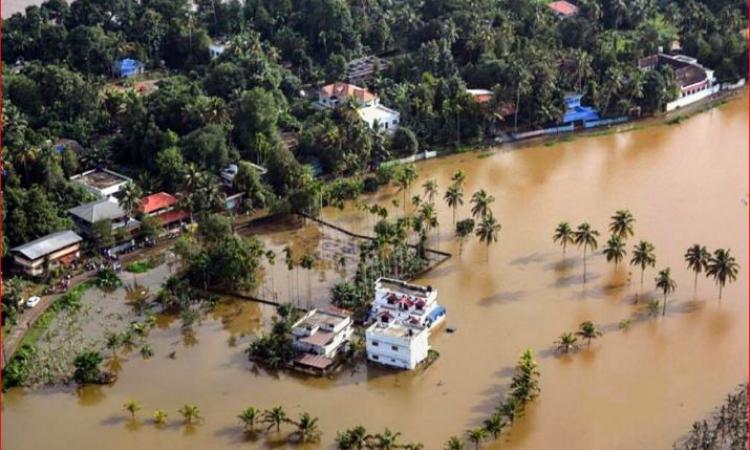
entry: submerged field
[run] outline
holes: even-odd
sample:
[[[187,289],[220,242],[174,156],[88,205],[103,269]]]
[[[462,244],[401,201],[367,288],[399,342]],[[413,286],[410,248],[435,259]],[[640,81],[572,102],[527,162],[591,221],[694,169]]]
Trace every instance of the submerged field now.
[[[535,350],[541,371],[541,395],[501,441],[482,448],[541,449],[600,449],[667,448],[747,377],[748,205],[747,95],[681,123],[514,151],[504,147],[488,158],[471,152],[419,164],[420,184],[435,177],[443,194],[455,169],[467,172],[466,196],[483,187],[497,199],[491,207],[503,226],[498,244],[490,247],[487,262],[484,247],[473,239],[459,257],[452,230],[451,210],[439,202],[440,249],[455,253],[453,258],[416,282],[435,285],[455,333],[436,332],[431,341],[442,357],[425,372],[395,373],[363,365],[330,379],[312,379],[254,369],[244,353],[247,343],[271,321],[272,308],[242,301],[224,302],[202,320],[191,339],[185,339],[177,322],[154,329],[149,338],[156,356],[148,360],[133,356],[125,360],[115,386],[79,389],[12,390],[4,395],[3,445],[12,450],[35,449],[284,448],[284,435],[247,437],[235,416],[248,405],[266,409],[280,404],[294,417],[303,410],[321,418],[322,443],[296,448],[331,448],[336,431],[359,424],[376,433],[386,427],[403,432],[404,442],[422,441],[428,449],[439,449],[447,438],[479,424],[497,405],[509,383],[515,361],[526,347]],[[634,304],[640,273],[622,265],[617,272],[600,254],[590,257],[587,283],[583,284],[580,251],[569,248],[566,262],[550,238],[556,224],[565,219],[574,225],[587,220],[602,233],[600,245],[604,243],[610,215],[620,208],[630,208],[637,220],[628,248],[643,238],[656,244],[657,270],[669,266],[678,285],[664,317],[649,318],[642,303]],[[694,243],[731,249],[742,269],[737,282],[727,287],[720,303],[713,283],[703,278],[693,295],[693,278],[682,260],[686,248]],[[604,336],[573,356],[557,357],[551,344],[563,331],[572,331],[585,319],[601,326]],[[325,219],[359,233],[368,219],[351,206],[344,210],[325,210]],[[176,410],[187,402],[198,405],[206,421],[188,431],[179,425]],[[142,425],[133,426],[120,409],[131,398],[144,404]],[[289,294],[283,261],[277,261],[272,289],[284,300]],[[270,237],[275,247],[284,247],[280,238],[313,239],[315,231],[282,230]],[[169,426],[158,430],[147,419],[156,408],[170,412]],[[370,198],[400,214],[390,203],[396,190],[385,190]],[[337,274],[324,266],[312,275],[333,280]],[[307,290],[307,273],[301,272],[299,284],[302,296]],[[646,285],[652,288],[656,270],[647,270]],[[468,204],[459,209],[459,219],[469,216]],[[622,331],[617,324],[631,318],[630,328]]]

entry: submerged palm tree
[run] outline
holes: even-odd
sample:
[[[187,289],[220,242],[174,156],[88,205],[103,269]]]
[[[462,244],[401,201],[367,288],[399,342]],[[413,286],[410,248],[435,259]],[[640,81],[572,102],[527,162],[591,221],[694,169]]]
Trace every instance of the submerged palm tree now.
[[[312,417],[309,413],[305,412],[300,414],[298,421],[294,422],[297,428],[297,429],[293,434],[298,437],[299,442],[313,442],[318,440],[320,436],[320,431],[317,423],[319,418]]]
[[[604,254],[608,262],[614,261],[616,270],[620,261],[626,256],[627,252],[625,248],[625,244],[619,234],[615,234],[611,236],[603,250],[603,254]]]
[[[406,214],[406,202],[407,194],[411,186],[418,177],[416,167],[412,164],[407,164],[409,165],[402,166],[400,171],[396,174],[395,179],[395,183],[399,190],[399,192],[403,192],[403,209]]]
[[[707,270],[709,260],[711,256],[706,247],[698,244],[695,244],[688,248],[684,256],[686,262],[689,269],[695,273],[694,286],[694,294],[697,290],[697,283],[699,274]]]
[[[443,448],[443,450],[465,450],[465,445],[463,441],[457,437],[453,436],[449,438],[449,439],[445,444]]]
[[[583,278],[585,284],[587,270],[586,261],[587,249],[593,251],[597,249],[598,245],[597,236],[599,236],[599,232],[591,228],[590,224],[585,222],[580,224],[575,232],[575,237],[574,241],[576,245],[583,248],[584,273]]]
[[[578,350],[578,345],[576,336],[573,333],[567,332],[561,335],[555,343],[557,347],[557,351],[563,353],[568,353],[572,351]]]
[[[719,286],[719,301],[722,297],[722,291],[727,282],[735,282],[739,270],[739,266],[733,256],[731,256],[729,249],[717,249],[709,261],[707,267],[706,275],[713,277],[715,281]]]
[[[641,270],[641,286],[640,290],[643,290],[644,273],[647,266],[655,267],[656,259],[654,253],[654,245],[646,241],[641,241],[634,247],[630,263],[630,265],[636,266],[640,266]],[[638,294],[636,297],[636,303],[638,300]]]
[[[579,329],[575,334],[579,336],[588,341],[587,345],[590,347],[591,341],[596,338],[602,336],[602,333],[594,323],[590,321],[584,321],[579,325]]]
[[[500,434],[506,425],[501,414],[496,412],[491,415],[489,419],[486,419],[483,423],[484,430],[488,433],[492,435],[495,440],[497,440]]]
[[[664,316],[666,311],[666,307],[668,296],[671,293],[676,289],[676,283],[671,277],[670,272],[670,268],[666,268],[658,272],[657,278],[655,278],[656,287],[661,290],[664,296],[662,314]]]
[[[242,422],[245,426],[248,431],[252,431],[254,429],[255,423],[259,416],[259,412],[256,408],[252,407],[248,407],[239,414],[238,417]]]
[[[467,431],[467,436],[468,440],[474,444],[475,450],[479,449],[483,440],[487,438],[488,432],[483,428],[476,428]]]
[[[635,219],[629,210],[619,210],[611,217],[611,221],[609,228],[610,233],[619,237],[623,240],[633,236],[634,233],[633,226]]]
[[[489,208],[490,204],[494,202],[495,198],[491,195],[489,195],[483,188],[472,195],[471,202],[473,205],[471,209],[472,217],[483,217],[490,212]]]
[[[156,425],[161,425],[165,424],[168,418],[168,414],[163,410],[155,410],[153,414],[153,420]]]
[[[372,437],[363,426],[359,425],[353,428],[348,429],[343,432],[338,432],[335,440],[340,450],[362,450],[367,446],[368,442]]]
[[[476,234],[481,242],[485,243],[487,249],[486,260],[489,260],[489,246],[493,243],[497,243],[499,232],[502,227],[495,219],[491,212],[488,214],[483,216],[481,221],[477,227]]]
[[[275,427],[277,432],[281,431],[280,430],[280,426],[282,423],[287,421],[287,416],[285,412],[281,406],[277,406],[263,412],[263,417],[262,421],[268,424],[268,430],[269,430]]]
[[[191,425],[195,421],[200,419],[199,409],[196,405],[186,404],[181,408],[177,411],[183,416],[184,421],[187,425]]]
[[[462,187],[466,180],[466,173],[459,169],[454,172],[451,177],[451,181],[456,185],[460,187]]]
[[[142,407],[138,402],[131,400],[130,400],[123,405],[123,409],[128,412],[131,416],[131,420],[135,420],[135,417],[136,413],[142,409]]]
[[[454,225],[456,221],[456,211],[459,206],[463,205],[463,192],[461,187],[456,184],[452,184],[444,194],[444,199],[449,207],[452,208],[452,218]]]
[[[558,243],[562,246],[563,252],[563,258],[565,257],[567,245],[575,243],[575,234],[568,222],[561,222],[557,226],[553,235],[553,242]]]
[[[374,448],[382,450],[391,450],[399,448],[398,439],[402,434],[399,432],[392,432],[390,429],[386,428],[384,432],[374,435],[375,443]]]

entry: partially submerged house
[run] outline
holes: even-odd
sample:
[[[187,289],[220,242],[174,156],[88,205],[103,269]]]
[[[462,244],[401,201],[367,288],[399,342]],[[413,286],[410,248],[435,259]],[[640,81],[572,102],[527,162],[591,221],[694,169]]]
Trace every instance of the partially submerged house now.
[[[349,315],[336,312],[313,309],[307,313],[292,326],[293,346],[298,353],[294,360],[295,367],[316,373],[324,373],[335,367],[337,356],[341,355],[346,350],[353,332],[352,321]]]
[[[430,330],[445,320],[447,310],[437,302],[437,290],[429,286],[422,286],[388,278],[379,278],[375,285],[375,298],[371,305],[371,314],[370,319],[374,322],[366,329],[366,348],[368,360],[394,368],[413,369],[427,358],[430,348],[428,340]]]
[[[716,82],[714,71],[699,64],[697,59],[683,55],[671,55],[662,53],[641,58],[638,62],[639,67],[645,71],[653,70],[666,65],[673,68],[680,90],[678,98],[666,105],[666,111],[671,111],[688,105],[701,100],[714,94],[720,90],[720,85]]]
[[[97,168],[72,176],[70,180],[82,186],[87,190],[91,192],[101,199],[109,199],[118,197],[118,195],[125,187],[128,183],[132,181],[130,178],[108,169]]]
[[[80,244],[83,239],[73,231],[67,230],[52,233],[11,249],[11,253],[15,264],[18,269],[29,276],[42,276],[47,274],[49,270],[70,264],[80,257]]]

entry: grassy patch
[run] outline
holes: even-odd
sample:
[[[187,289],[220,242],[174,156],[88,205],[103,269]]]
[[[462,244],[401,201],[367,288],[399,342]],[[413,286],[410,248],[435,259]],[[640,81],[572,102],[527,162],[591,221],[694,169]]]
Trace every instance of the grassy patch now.
[[[146,272],[158,266],[162,262],[162,258],[158,257],[150,257],[148,259],[132,263],[125,266],[125,271],[138,274]]]

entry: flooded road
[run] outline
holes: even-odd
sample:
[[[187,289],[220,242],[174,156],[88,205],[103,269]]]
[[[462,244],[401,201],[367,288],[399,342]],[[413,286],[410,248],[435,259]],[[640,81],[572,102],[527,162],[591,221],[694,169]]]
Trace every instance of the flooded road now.
[[[152,331],[153,359],[127,358],[115,386],[75,390],[11,391],[4,396],[3,443],[6,449],[165,449],[284,448],[284,433],[250,438],[244,434],[235,415],[250,405],[263,409],[281,404],[292,418],[304,410],[320,418],[322,443],[299,448],[331,448],[336,431],[362,423],[373,434],[386,427],[403,432],[403,442],[422,442],[428,450],[440,449],[446,439],[478,425],[502,399],[519,354],[528,347],[536,352],[541,374],[541,395],[499,443],[487,443],[483,449],[666,449],[747,377],[748,308],[747,103],[747,95],[674,126],[660,126],[514,151],[502,149],[488,156],[470,153],[420,163],[418,187],[428,178],[436,178],[443,194],[455,169],[467,172],[466,200],[457,217],[468,218],[470,193],[483,187],[497,199],[491,207],[503,227],[498,244],[490,247],[487,263],[484,246],[472,239],[459,257],[452,235],[451,210],[440,203],[440,249],[455,253],[453,258],[417,282],[436,286],[455,334],[438,331],[430,340],[442,356],[425,372],[393,373],[362,365],[330,379],[313,379],[254,370],[243,352],[251,338],[273,315],[267,306],[232,304],[204,319],[191,340],[185,340],[177,324]],[[589,258],[587,284],[582,283],[581,251],[569,247],[567,265],[550,237],[558,221],[589,222],[601,232],[600,247],[607,240],[606,227],[615,209],[629,208],[636,218],[635,237],[628,240],[628,250],[641,238],[655,243],[657,264],[646,272],[646,286],[651,287],[657,270],[669,266],[679,287],[669,303],[666,318],[643,318],[643,303],[634,304],[640,273],[621,266],[618,271],[599,254]],[[694,296],[693,277],[682,260],[687,247],[694,243],[731,249],[742,269],[736,283],[728,286],[720,303],[716,286],[701,278]],[[605,334],[576,355],[560,358],[552,350],[552,343],[564,331],[574,331],[583,320],[593,320]],[[359,231],[365,216],[354,209],[325,211],[325,219]],[[205,421],[189,431],[179,425],[176,410],[186,403],[198,404]],[[130,425],[120,407],[131,398],[143,403],[142,425]],[[154,408],[170,412],[169,424],[161,431],[150,423]],[[372,198],[387,206],[395,192],[389,189]],[[630,317],[633,323],[625,332],[617,324]]]

